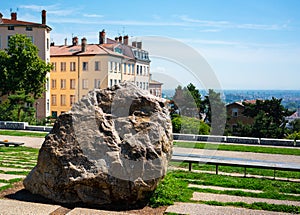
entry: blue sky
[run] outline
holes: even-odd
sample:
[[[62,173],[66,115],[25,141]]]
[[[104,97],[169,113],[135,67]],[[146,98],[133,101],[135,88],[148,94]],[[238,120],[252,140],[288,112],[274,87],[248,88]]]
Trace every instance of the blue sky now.
[[[18,12],[18,19],[28,21],[41,22],[40,11],[43,9],[47,10],[47,24],[52,27],[51,40],[58,44],[63,44],[65,37],[70,43],[72,35],[87,38],[89,43],[98,43],[98,32],[105,28],[108,37],[114,38],[119,35],[127,34],[131,37],[152,35],[176,39],[186,44],[200,53],[211,67],[219,81],[223,89],[291,89],[300,90],[300,5],[300,0],[237,0],[183,1],[155,1],[72,1],[68,0],[60,1],[44,1],[44,4],[37,0],[29,1],[1,1],[0,11],[6,18],[10,17],[10,9]],[[162,59],[153,59],[151,68],[155,78],[165,81],[173,78],[174,85],[178,83],[184,85],[194,81],[186,69]],[[173,85],[164,84],[165,88],[172,88]],[[166,74],[165,79],[158,74]],[[182,54],[179,49],[178,55]]]

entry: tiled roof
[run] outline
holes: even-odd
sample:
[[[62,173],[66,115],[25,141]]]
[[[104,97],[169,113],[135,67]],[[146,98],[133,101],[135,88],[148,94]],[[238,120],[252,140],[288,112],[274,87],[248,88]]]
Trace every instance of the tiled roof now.
[[[158,84],[162,85],[164,84],[155,80],[150,80],[149,84]]]
[[[48,26],[43,24],[31,22],[23,21],[19,20],[15,20],[2,18],[2,24],[1,22],[0,26],[3,25],[7,25],[22,26],[31,26],[45,28],[49,28],[50,30],[52,29]]]
[[[77,55],[75,56],[90,55],[103,55],[107,54],[117,56],[129,58],[119,53],[117,53],[109,49],[104,47],[103,45],[95,44],[87,44],[86,47],[86,51],[84,52],[81,51],[81,45],[70,45],[64,46],[66,45],[60,46],[51,46],[50,49],[50,54],[52,57],[57,56],[70,56]]]

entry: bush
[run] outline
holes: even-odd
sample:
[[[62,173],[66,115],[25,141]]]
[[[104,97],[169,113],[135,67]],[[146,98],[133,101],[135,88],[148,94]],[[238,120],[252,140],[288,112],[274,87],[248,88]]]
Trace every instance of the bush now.
[[[208,135],[210,132],[210,127],[205,123],[203,121],[196,118],[189,117],[176,115],[173,115],[172,119],[173,133],[178,133],[193,134]]]
[[[288,139],[296,140],[300,140],[300,132],[295,132],[293,133],[288,135],[287,138]]]

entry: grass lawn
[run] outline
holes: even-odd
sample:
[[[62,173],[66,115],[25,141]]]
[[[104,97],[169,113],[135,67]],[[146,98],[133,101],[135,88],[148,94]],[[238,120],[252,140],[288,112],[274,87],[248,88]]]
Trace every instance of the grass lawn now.
[[[218,150],[231,151],[250,152],[261,153],[274,154],[295,155],[300,155],[300,148],[288,148],[280,147],[282,148],[276,147],[264,147],[257,145],[258,146],[246,145],[239,145],[219,144],[205,143],[185,142],[179,142],[175,141],[173,146],[180,147],[189,148]]]
[[[4,168],[1,170],[0,168],[0,173],[2,174],[23,175],[27,175],[36,164],[38,155],[38,149],[20,146],[18,147],[6,147],[2,146],[1,148],[0,146],[0,167]],[[12,180],[8,181],[2,180],[1,182],[10,184],[15,182],[17,181]],[[15,170],[5,170],[5,168],[12,168]],[[9,187],[2,187],[0,190],[2,190],[7,188]]]
[[[49,133],[47,132],[33,132],[25,131],[9,130],[1,130],[0,128],[0,135],[18,136],[22,136],[35,137],[44,137]]]
[[[274,211],[292,213],[300,213],[300,207],[287,205],[279,205],[264,203],[257,203],[249,204],[241,202],[232,202],[224,203],[213,201],[195,201],[191,200],[194,191],[202,192],[217,193],[250,197],[254,197],[274,199],[285,200],[293,200],[300,201],[300,197],[284,194],[282,193],[299,194],[300,192],[300,188],[299,183],[264,179],[250,178],[242,178],[229,176],[215,175],[182,171],[171,171],[159,185],[152,197],[150,203],[151,207],[157,207],[163,205],[170,205],[176,202],[190,202],[225,206],[229,205],[253,209]],[[206,185],[255,190],[262,190],[264,193],[254,193],[239,191],[219,191],[210,189],[188,188],[188,183]]]

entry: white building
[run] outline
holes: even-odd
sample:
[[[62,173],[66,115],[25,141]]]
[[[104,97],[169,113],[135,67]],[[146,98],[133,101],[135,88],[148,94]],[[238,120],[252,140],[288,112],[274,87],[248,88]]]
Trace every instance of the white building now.
[[[8,41],[10,37],[16,34],[24,34],[28,36],[31,40],[33,44],[37,46],[39,50],[39,57],[47,63],[51,62],[50,61],[50,32],[52,29],[46,25],[46,12],[44,9],[41,13],[41,23],[36,23],[18,20],[16,12],[12,12],[10,19],[3,18],[3,16],[0,12],[0,49],[5,49],[8,45]],[[50,116],[50,95],[49,84],[50,74],[48,74],[47,77],[46,91],[43,97],[36,102],[35,107],[37,107],[37,118],[41,119],[47,116]]]

